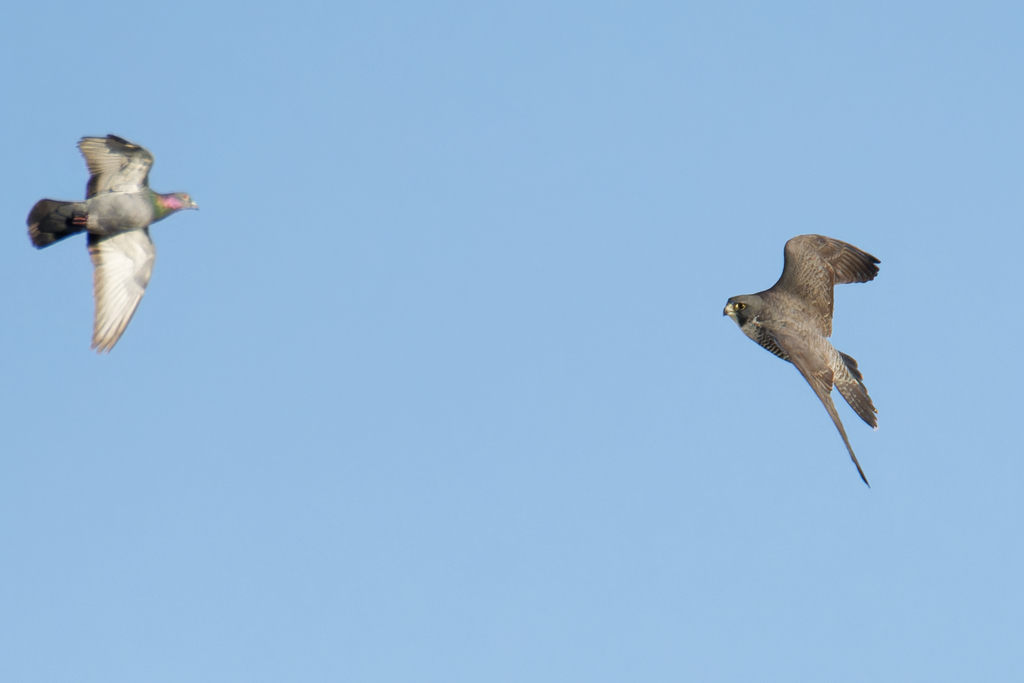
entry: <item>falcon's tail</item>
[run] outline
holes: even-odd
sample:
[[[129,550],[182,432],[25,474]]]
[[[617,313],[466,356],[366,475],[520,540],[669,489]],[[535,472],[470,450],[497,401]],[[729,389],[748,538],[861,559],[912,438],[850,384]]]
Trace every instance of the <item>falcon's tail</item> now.
[[[877,429],[876,410],[864,384],[862,375],[858,368],[857,360],[839,351],[843,362],[846,372],[833,368],[833,380],[836,387],[856,413],[871,427]]]
[[[85,230],[85,222],[87,218],[87,211],[85,202],[71,202],[43,199],[34,206],[27,219],[29,235],[34,246],[42,248],[67,237]]]

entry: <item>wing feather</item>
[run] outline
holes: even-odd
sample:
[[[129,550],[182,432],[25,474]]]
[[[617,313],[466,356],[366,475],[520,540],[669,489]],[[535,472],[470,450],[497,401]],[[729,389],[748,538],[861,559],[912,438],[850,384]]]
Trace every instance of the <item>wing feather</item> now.
[[[92,346],[98,353],[109,352],[117,342],[129,323],[142,298],[151,276],[155,261],[155,247],[150,239],[148,228],[106,236],[89,234],[88,246],[94,269],[95,322]]]
[[[85,158],[91,175],[87,185],[87,198],[106,192],[138,192],[148,187],[148,174],[154,160],[152,154],[144,148],[114,135],[109,135],[105,138],[95,137],[83,137],[77,145]]]
[[[780,331],[773,331],[778,347],[787,353],[789,359],[797,368],[812,388],[828,412],[841,436],[852,460],[865,484],[870,486],[850,443],[831,396],[833,381],[833,372],[823,355],[814,349],[800,337]]]
[[[783,272],[779,280],[769,291],[784,292],[796,298],[813,318],[814,323],[824,337],[831,337],[833,310],[833,288],[835,284],[841,284],[870,281],[877,275],[879,259],[845,242],[820,235],[801,235],[791,239],[786,243],[784,251],[785,260]]]

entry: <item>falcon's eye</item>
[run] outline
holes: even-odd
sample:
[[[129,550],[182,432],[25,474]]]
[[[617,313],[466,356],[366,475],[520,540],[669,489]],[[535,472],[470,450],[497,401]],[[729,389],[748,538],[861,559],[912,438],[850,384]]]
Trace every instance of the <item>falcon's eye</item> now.
[[[736,305],[736,309],[738,310],[742,310],[746,308],[746,304],[744,303],[737,303]]]

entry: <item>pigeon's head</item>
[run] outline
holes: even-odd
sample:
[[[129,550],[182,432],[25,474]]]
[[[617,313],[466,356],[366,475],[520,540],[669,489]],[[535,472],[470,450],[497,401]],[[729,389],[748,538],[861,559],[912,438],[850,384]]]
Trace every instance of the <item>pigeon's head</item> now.
[[[161,195],[161,200],[164,207],[172,212],[189,209],[194,209],[198,210],[198,206],[188,193],[172,193],[165,195]]]
[[[763,302],[758,295],[744,295],[742,296],[736,296],[729,299],[724,309],[723,314],[728,316],[732,319],[741,327],[758,314],[763,306]]]

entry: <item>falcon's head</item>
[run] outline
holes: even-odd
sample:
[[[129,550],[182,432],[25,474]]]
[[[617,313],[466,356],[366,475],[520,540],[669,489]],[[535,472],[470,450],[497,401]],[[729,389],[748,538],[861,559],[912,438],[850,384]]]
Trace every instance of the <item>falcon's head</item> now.
[[[744,295],[730,298],[722,314],[728,316],[736,322],[741,328],[751,319],[757,316],[763,307],[763,302],[758,295]]]

